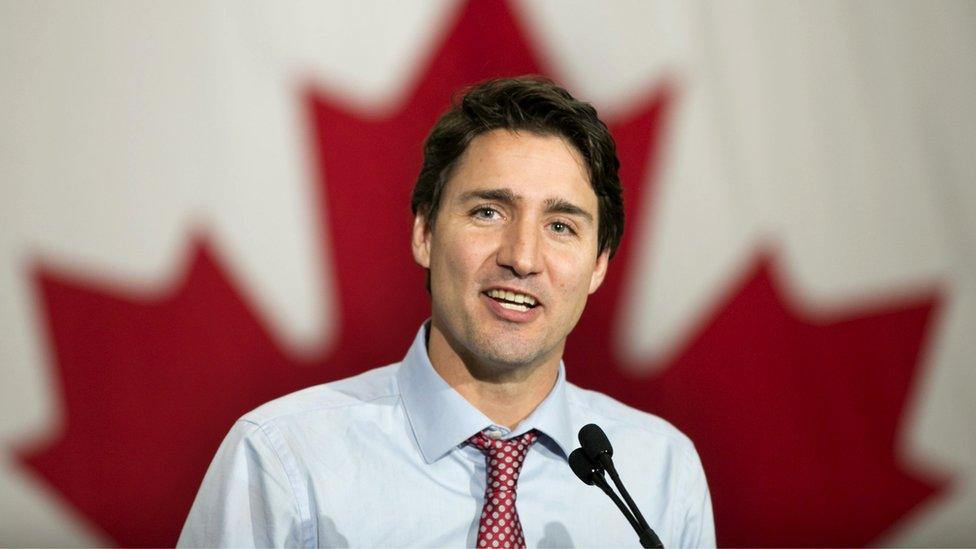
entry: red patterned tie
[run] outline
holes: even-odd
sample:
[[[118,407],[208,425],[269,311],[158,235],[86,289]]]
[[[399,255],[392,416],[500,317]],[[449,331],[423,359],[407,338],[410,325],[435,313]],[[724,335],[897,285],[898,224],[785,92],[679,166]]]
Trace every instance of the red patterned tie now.
[[[522,527],[515,506],[517,481],[524,459],[529,448],[538,438],[537,432],[533,430],[522,435],[508,440],[493,440],[484,431],[471,437],[468,442],[481,450],[486,455],[487,469],[487,482],[484,507],[481,517],[477,544],[477,548],[525,548],[525,542]]]

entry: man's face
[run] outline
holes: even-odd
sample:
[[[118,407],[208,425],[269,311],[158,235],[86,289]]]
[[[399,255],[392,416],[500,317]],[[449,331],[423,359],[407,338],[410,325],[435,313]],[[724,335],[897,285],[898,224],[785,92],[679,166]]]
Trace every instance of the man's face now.
[[[561,356],[567,336],[579,319],[588,296],[600,286],[607,268],[608,253],[598,253],[598,204],[582,160],[576,149],[561,137],[496,129],[474,138],[460,159],[442,194],[439,212],[428,231],[422,216],[415,219],[412,244],[416,262],[430,269],[433,326],[443,334],[456,353],[467,362],[473,360],[499,374],[523,366],[557,361]]]

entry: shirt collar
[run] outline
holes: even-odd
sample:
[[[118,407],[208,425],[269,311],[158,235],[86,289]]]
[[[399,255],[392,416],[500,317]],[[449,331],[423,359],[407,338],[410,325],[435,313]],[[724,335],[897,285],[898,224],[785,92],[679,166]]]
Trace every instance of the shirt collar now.
[[[408,420],[425,461],[430,464],[442,457],[455,447],[463,443],[472,435],[494,424],[491,420],[473,406],[445,382],[434,369],[429,359],[426,348],[428,321],[420,329],[405,357],[397,374],[398,387]],[[556,384],[540,405],[510,433],[504,428],[505,438],[519,435],[531,429],[536,429],[551,439],[562,450],[564,457],[568,455],[574,444],[574,436],[566,393],[565,368],[560,361]]]

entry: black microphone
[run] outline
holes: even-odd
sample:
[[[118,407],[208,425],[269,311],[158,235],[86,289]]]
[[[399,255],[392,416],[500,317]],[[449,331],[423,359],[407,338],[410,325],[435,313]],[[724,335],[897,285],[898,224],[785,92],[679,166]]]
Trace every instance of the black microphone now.
[[[569,455],[569,463],[573,471],[579,479],[588,485],[596,485],[608,496],[609,496],[624,515],[635,530],[639,532],[641,528],[639,524],[624,504],[608,484],[604,476],[604,470],[589,459],[582,448],[578,448]]]
[[[578,432],[578,438],[583,451],[592,463],[597,464],[608,472],[614,484],[620,492],[624,500],[636,519],[635,529],[638,533],[643,547],[648,548],[663,548],[661,541],[654,531],[650,527],[625,488],[612,461],[613,449],[604,431],[595,424],[587,424]]]

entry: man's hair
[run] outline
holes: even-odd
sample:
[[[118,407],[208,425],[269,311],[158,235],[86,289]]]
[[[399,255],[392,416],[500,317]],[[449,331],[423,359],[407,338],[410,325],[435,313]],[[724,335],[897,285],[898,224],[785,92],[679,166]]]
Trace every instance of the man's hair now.
[[[598,198],[598,248],[600,252],[607,251],[613,256],[621,240],[624,224],[622,190],[618,175],[619,164],[614,143],[607,127],[598,117],[596,110],[589,104],[575,99],[571,94],[548,79],[535,76],[486,80],[465,90],[459,101],[456,97],[450,109],[442,115],[425,140],[423,163],[412,194],[412,211],[424,216],[428,229],[432,229],[437,215],[443,190],[461,156],[475,137],[495,129],[526,131],[545,136],[551,135],[560,136],[574,146],[586,164],[590,184]]]

